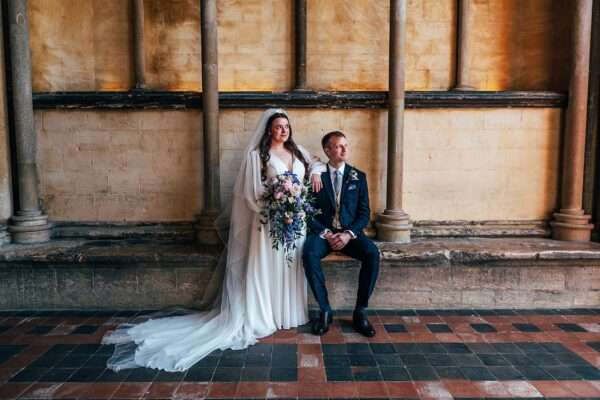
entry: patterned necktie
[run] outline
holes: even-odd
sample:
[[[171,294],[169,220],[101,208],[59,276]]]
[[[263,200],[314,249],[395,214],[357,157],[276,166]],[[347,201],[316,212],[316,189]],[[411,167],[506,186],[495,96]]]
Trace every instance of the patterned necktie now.
[[[341,189],[341,185],[342,181],[341,176],[341,172],[338,170],[335,171],[334,185],[336,197],[338,197],[340,193]]]

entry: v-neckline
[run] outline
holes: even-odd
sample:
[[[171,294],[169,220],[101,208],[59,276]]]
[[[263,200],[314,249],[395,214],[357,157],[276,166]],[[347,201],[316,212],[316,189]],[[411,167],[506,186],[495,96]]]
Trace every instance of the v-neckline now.
[[[271,157],[275,157],[276,158],[280,161],[282,165],[284,165],[287,172],[293,173],[294,163],[295,163],[295,159],[293,154],[291,154],[292,157],[291,170],[288,166],[278,155],[271,151],[270,152]]]

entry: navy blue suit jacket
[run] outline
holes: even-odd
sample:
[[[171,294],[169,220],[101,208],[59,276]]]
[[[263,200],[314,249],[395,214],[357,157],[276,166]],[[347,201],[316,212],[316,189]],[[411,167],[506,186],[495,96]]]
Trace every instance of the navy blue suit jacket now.
[[[362,172],[346,163],[344,170],[344,175],[342,181],[342,185],[340,203],[340,223],[343,230],[351,230],[354,234],[358,236],[363,234],[363,229],[367,226],[370,217],[370,213],[366,175]],[[320,234],[323,230],[328,229],[333,230],[333,221],[335,214],[335,193],[330,175],[329,166],[327,164],[327,170],[320,175],[323,183],[323,188],[320,192],[316,194],[315,203],[315,207],[321,210],[321,214],[310,220],[308,224],[309,233],[316,234]]]

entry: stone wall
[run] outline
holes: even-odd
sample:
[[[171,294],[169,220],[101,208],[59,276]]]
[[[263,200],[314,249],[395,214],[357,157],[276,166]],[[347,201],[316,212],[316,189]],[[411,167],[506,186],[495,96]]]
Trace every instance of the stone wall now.
[[[65,221],[170,221],[191,220],[199,208],[202,190],[201,155],[201,114],[197,111],[36,111],[36,124],[39,138],[38,161],[43,202],[51,219]],[[405,154],[404,205],[413,220],[537,220],[547,218],[556,206],[557,197],[559,142],[561,111],[557,109],[514,109],[407,110],[405,126]],[[381,211],[385,205],[386,153],[386,112],[381,110],[307,110],[291,109],[290,114],[295,140],[323,159],[319,138],[329,130],[340,129],[348,134],[352,148],[351,163],[368,174],[372,212]],[[254,129],[262,110],[222,110],[220,124],[222,197],[227,202],[241,159],[241,153]]]
[[[34,91],[83,90],[129,90],[132,86],[131,23],[129,2],[120,0],[30,0],[30,19]],[[497,90],[520,89],[535,90],[566,89],[568,84],[569,57],[572,4],[569,0],[475,0],[474,5],[473,57],[469,62],[471,83],[478,89]],[[308,87],[317,90],[387,90],[389,2],[366,0],[309,0],[308,5],[307,60]],[[289,90],[293,84],[293,0],[223,0],[218,2],[220,89],[226,91],[260,90],[273,91]],[[147,84],[154,89],[177,90],[201,90],[200,71],[201,67],[199,2],[195,0],[145,0],[145,9]],[[445,90],[454,86],[456,43],[456,2],[452,0],[410,0],[407,6],[406,86],[408,90]]]

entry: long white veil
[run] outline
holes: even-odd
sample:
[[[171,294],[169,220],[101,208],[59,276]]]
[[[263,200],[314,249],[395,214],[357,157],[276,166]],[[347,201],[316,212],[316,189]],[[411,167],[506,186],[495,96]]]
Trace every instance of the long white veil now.
[[[144,366],[169,371],[181,371],[186,370],[215,350],[234,349],[242,349],[257,342],[257,338],[246,324],[246,306],[244,300],[246,274],[251,230],[255,219],[259,218],[257,200],[262,192],[260,160],[253,150],[257,149],[269,119],[275,113],[287,114],[283,109],[269,109],[263,113],[250,140],[243,153],[243,160],[233,188],[233,194],[230,207],[226,206],[224,210],[230,210],[217,219],[217,228],[223,236],[229,224],[227,239],[226,254],[216,268],[203,300],[203,305],[214,304],[210,311],[196,312],[184,311],[182,315],[155,318],[156,314],[140,324],[123,324],[102,339],[103,344],[115,344],[115,351],[108,363],[108,367],[115,370]],[[219,297],[218,287],[222,287]]]

